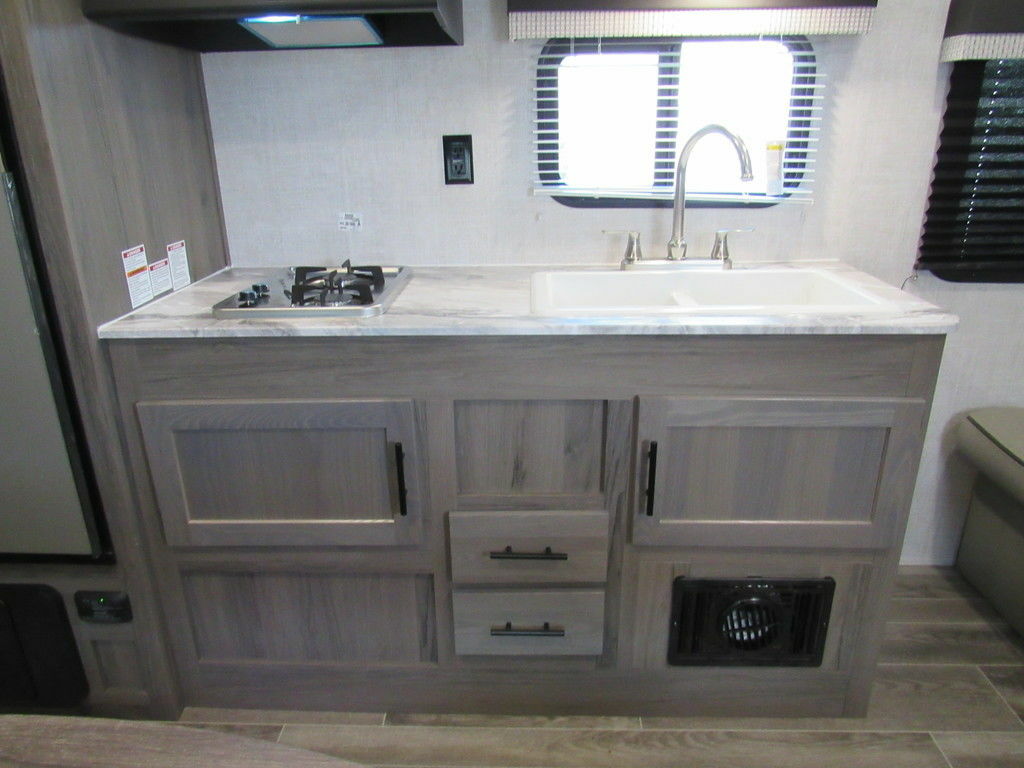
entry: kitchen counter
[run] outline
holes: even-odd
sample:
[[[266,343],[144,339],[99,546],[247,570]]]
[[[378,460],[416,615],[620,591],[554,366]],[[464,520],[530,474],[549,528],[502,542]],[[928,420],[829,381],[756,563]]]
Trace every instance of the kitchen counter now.
[[[285,337],[520,335],[603,335],[830,334],[943,334],[956,327],[957,318],[932,305],[838,262],[802,262],[793,265],[759,264],[755,266],[828,268],[843,272],[844,277],[892,300],[892,311],[855,314],[784,313],[760,315],[662,314],[598,317],[549,317],[530,314],[530,276],[535,272],[556,270],[547,266],[412,267],[412,279],[385,315],[367,318],[314,318],[223,320],[212,317],[211,306],[236,291],[267,279],[274,269],[228,268],[175,293],[165,296],[99,328],[101,339]],[[567,270],[616,268],[612,264],[598,267],[563,267]]]
[[[573,274],[554,311],[572,311],[572,292],[622,302],[656,300],[680,314],[565,319],[530,315],[532,275],[543,267],[413,268],[413,278],[385,315],[366,319],[214,320],[211,306],[254,281],[280,288],[268,271],[229,269],[103,328],[137,507],[183,704],[201,706],[527,714],[758,715],[770,696],[774,715],[835,716],[864,714],[944,340],[956,318],[871,278],[835,264],[859,290],[888,298],[856,315],[837,315],[854,300],[778,268],[729,281],[720,312],[757,276],[752,296],[765,300],[818,302],[830,314],[691,315],[656,272],[610,273],[593,280]],[[711,663],[716,648],[744,650],[726,638],[671,639],[675,581],[747,580],[748,574],[832,590],[827,633],[783,632],[764,655],[729,667]],[[676,664],[666,651],[686,646],[706,655]],[[693,626],[721,628],[712,617]]]

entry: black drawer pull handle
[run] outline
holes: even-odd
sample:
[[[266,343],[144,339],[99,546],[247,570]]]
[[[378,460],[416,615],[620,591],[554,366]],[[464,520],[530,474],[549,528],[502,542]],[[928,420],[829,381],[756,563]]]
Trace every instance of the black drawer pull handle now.
[[[551,547],[545,547],[544,552],[515,552],[511,546],[507,546],[503,551],[491,551],[489,554],[490,559],[501,560],[546,560],[550,561],[555,560],[568,560],[568,554],[561,552],[553,552]]]
[[[405,478],[404,455],[403,447],[401,442],[396,442],[394,452],[395,452],[396,472],[398,488],[399,511],[401,516],[407,516],[408,512],[407,494],[407,490]]]
[[[645,512],[647,516],[653,516],[654,512],[656,469],[658,443],[652,440],[649,445],[648,458],[648,468],[647,487],[645,492],[646,500]]]
[[[562,628],[552,628],[549,622],[544,622],[542,627],[538,628],[513,628],[512,624],[509,620],[503,627],[492,627],[490,631],[490,636],[501,637],[565,637],[565,630]]]

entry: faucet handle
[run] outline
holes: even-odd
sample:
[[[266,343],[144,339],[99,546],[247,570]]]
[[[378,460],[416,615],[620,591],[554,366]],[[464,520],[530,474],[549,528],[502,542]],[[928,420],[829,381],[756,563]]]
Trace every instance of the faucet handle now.
[[[629,230],[602,230],[606,234],[627,234],[627,243],[625,252],[620,266],[623,269],[630,265],[643,260],[642,250],[640,243],[640,232]]]
[[[724,269],[731,269],[732,263],[728,248],[728,235],[732,233],[737,233],[750,232],[754,231],[754,227],[746,227],[744,228],[722,229],[716,230],[715,239],[710,258],[714,260],[722,260]]]

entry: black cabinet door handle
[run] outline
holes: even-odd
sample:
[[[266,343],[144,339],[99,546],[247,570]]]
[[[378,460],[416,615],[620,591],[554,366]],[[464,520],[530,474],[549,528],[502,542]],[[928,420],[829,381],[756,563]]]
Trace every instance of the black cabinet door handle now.
[[[492,627],[489,635],[497,637],[565,637],[565,632],[564,628],[552,628],[549,622],[544,622],[542,627],[524,628],[514,628],[511,622],[507,622],[503,627]]]
[[[399,511],[401,516],[407,516],[408,512],[407,499],[407,490],[405,478],[404,455],[403,447],[401,442],[396,442],[394,447],[396,470],[398,489]]]
[[[559,561],[568,560],[568,554],[561,552],[554,552],[551,547],[546,547],[543,552],[515,552],[511,546],[507,546],[504,550],[498,551],[491,551],[489,554],[490,559],[501,560],[536,560]]]
[[[654,516],[654,510],[657,455],[658,443],[652,440],[649,445],[648,460],[647,487],[645,493],[646,497],[645,502],[645,512],[647,516]]]

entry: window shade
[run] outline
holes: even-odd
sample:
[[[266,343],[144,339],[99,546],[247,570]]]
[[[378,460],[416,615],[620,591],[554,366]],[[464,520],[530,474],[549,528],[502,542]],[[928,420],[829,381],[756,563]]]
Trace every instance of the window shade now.
[[[510,39],[543,39],[555,37],[652,37],[675,36],[795,35],[860,34],[869,30],[876,0],[508,0]]]
[[[680,128],[686,117],[680,115],[680,46],[700,39],[656,38],[630,40],[614,39],[550,40],[539,57],[536,81],[535,168],[535,193],[551,195],[568,204],[583,204],[586,198],[598,198],[611,205],[672,203],[677,154],[695,126]],[[580,54],[620,54],[625,53],[657,54],[658,70],[653,153],[651,159],[653,173],[647,185],[611,189],[606,186],[595,188],[567,182],[562,172],[563,157],[567,155],[560,130],[559,67],[567,57]],[[823,86],[811,45],[802,37],[759,37],[782,43],[792,55],[792,79],[789,89],[789,111],[782,135],[769,137],[784,142],[781,160],[781,182],[773,193],[701,193],[692,176],[687,179],[687,200],[721,204],[772,204],[785,201],[809,203],[820,127]],[[752,144],[748,138],[748,148],[755,163],[769,150],[765,145]],[[739,174],[736,157],[730,154],[723,159],[729,173]],[[608,108],[612,115],[623,106],[609,98]],[[611,143],[604,150],[609,153],[622,152],[623,146]],[[717,119],[703,122],[720,122],[727,128],[739,130],[727,120]],[[740,100],[732,100],[742,110],[751,108]]]
[[[1019,0],[952,0],[948,13],[941,55],[942,61],[987,60],[1002,58],[1024,58],[1024,11]]]
[[[915,268],[929,270],[942,279],[960,282],[1024,282],[1024,60],[994,60],[985,62],[967,61],[955,63],[919,255]]]

